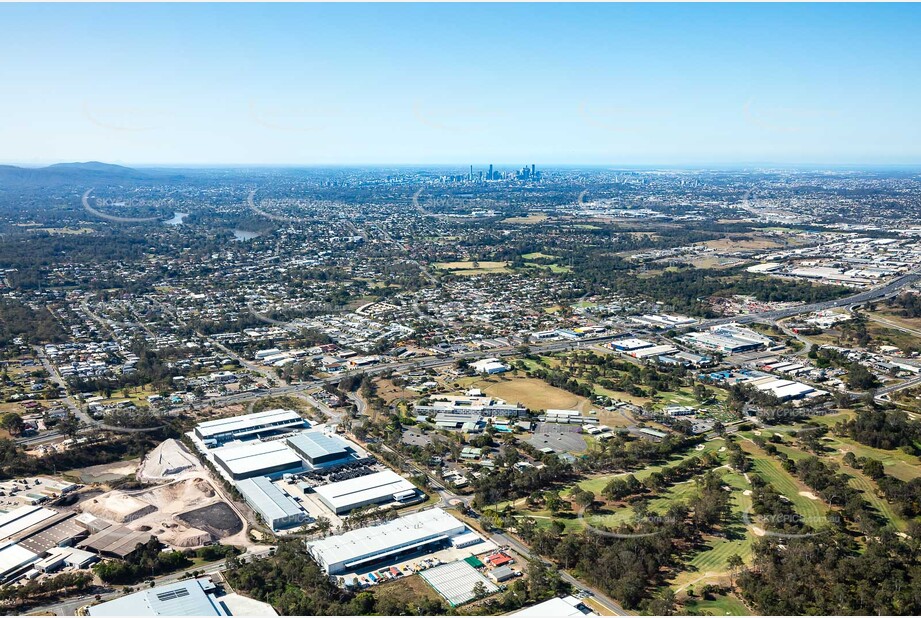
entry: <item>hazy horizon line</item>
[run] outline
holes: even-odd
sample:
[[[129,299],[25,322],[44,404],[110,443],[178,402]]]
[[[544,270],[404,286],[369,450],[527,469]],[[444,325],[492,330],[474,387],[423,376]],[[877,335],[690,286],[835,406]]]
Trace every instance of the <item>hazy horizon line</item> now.
[[[470,165],[502,167],[516,169],[534,164],[540,169],[602,169],[606,168],[629,169],[650,169],[654,168],[685,169],[719,168],[728,169],[755,166],[763,167],[826,168],[921,168],[921,160],[905,162],[881,161],[877,162],[869,161],[834,162],[813,161],[791,162],[765,160],[735,161],[700,161],[642,162],[634,163],[616,162],[604,163],[592,162],[558,163],[517,162],[487,161],[481,163],[459,162],[435,162],[431,163],[409,162],[300,163],[286,162],[268,163],[226,162],[201,163],[179,162],[136,163],[121,161],[110,161],[95,159],[80,160],[58,160],[43,162],[0,161],[0,165],[17,167],[25,169],[38,169],[65,164],[88,164],[97,163],[141,169],[222,169],[258,168],[275,169],[348,168],[406,168],[410,169],[443,168],[469,169]]]

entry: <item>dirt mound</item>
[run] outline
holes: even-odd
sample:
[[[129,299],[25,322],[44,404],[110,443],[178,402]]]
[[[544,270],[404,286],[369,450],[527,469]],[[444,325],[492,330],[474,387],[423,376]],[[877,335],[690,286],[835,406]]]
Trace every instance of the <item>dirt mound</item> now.
[[[224,538],[240,532],[243,528],[243,523],[230,506],[222,501],[176,515],[175,519],[191,527],[204,530],[219,538]]]
[[[187,473],[201,471],[202,467],[200,461],[186,449],[185,445],[174,439],[169,439],[159,445],[145,457],[137,472],[139,479],[152,481],[165,480],[173,480]]]
[[[206,479],[196,478],[176,482],[154,488],[136,495],[141,499],[155,506],[160,512],[173,514],[183,512],[192,507],[196,507],[208,502],[217,495],[213,487]]]
[[[128,495],[117,490],[99,496],[93,499],[84,502],[80,505],[82,510],[104,520],[120,523],[125,523],[139,519],[156,511],[156,507],[148,502],[137,497]]]
[[[195,547],[202,546],[213,541],[212,535],[207,532],[193,528],[189,528],[178,534],[173,537],[171,544],[176,547]]]

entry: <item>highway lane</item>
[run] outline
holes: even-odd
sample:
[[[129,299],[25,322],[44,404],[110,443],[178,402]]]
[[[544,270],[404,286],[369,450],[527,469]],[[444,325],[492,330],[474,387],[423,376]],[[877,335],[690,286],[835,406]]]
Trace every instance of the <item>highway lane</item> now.
[[[875,393],[875,397],[879,397],[890,394],[894,392],[915,386],[921,385],[921,376],[916,376],[897,384],[879,388]]]
[[[921,271],[916,270],[899,277],[887,284],[877,288],[870,289],[848,297],[778,310],[704,321],[701,325],[705,327],[733,322],[746,323],[763,320],[775,321],[782,318],[856,304],[860,304],[890,296],[896,293],[902,288],[917,281],[921,278]]]
[[[866,313],[866,317],[870,320],[884,325],[888,327],[908,333],[921,338],[921,330],[908,327],[893,321],[877,315]]]

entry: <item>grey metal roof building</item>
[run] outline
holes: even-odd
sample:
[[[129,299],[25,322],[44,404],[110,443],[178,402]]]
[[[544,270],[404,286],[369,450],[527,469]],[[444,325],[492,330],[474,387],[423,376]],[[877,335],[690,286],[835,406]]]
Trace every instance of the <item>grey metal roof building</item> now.
[[[230,615],[212,593],[216,590],[213,583],[207,579],[192,579],[162,586],[127,595],[108,602],[93,606],[88,609],[88,615],[93,616],[225,616]]]
[[[125,559],[136,550],[138,544],[145,544],[156,537],[148,532],[135,531],[119,524],[112,524],[78,543],[78,547],[83,548],[104,556]]]
[[[217,445],[233,440],[281,430],[292,429],[306,426],[306,422],[293,410],[276,409],[267,411],[208,421],[198,424],[194,430],[196,436],[208,445]]]
[[[341,461],[352,457],[352,450],[349,444],[341,438],[318,431],[305,431],[286,437],[287,444],[313,467],[320,467]]]
[[[71,545],[79,539],[85,538],[87,534],[86,530],[79,526],[74,519],[75,512],[59,512],[59,513],[45,521],[17,534],[12,537],[19,545],[40,555],[55,547]]]
[[[504,582],[517,576],[517,574],[511,567],[504,565],[494,569],[488,573],[488,577],[496,583]]]
[[[307,520],[308,516],[304,510],[289,496],[275,485],[265,475],[240,481],[235,485],[243,496],[246,503],[261,515],[266,524],[270,526],[274,531],[298,525]]]
[[[269,476],[301,470],[304,466],[301,458],[281,441],[277,440],[266,442],[255,441],[240,445],[230,445],[211,451],[215,462],[223,468],[234,481],[259,476]]]

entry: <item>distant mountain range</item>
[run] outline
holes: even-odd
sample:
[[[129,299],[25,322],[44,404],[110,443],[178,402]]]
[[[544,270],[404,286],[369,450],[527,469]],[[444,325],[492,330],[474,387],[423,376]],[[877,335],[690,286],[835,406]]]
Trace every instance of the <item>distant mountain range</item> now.
[[[167,173],[156,171],[144,171],[122,166],[93,161],[80,163],[62,163],[39,168],[28,168],[6,165],[0,166],[0,189],[5,187],[42,186],[101,183],[106,184],[144,181],[179,176],[174,173]]]

